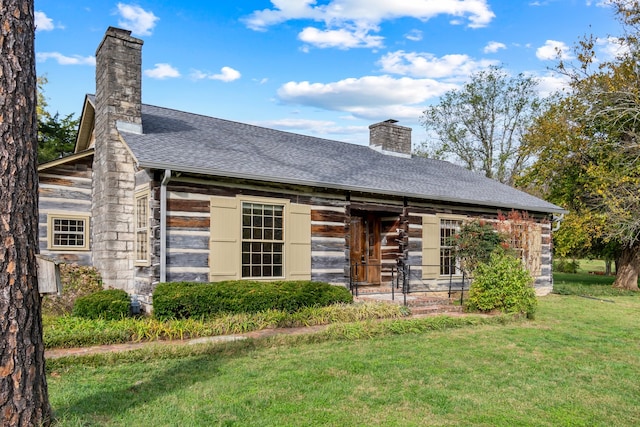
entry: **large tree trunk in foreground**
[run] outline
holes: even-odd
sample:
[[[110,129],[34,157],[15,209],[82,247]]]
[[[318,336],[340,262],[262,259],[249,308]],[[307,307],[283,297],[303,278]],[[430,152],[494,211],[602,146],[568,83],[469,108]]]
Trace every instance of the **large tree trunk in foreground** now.
[[[0,338],[2,345],[0,360],[0,415],[3,426],[40,426],[50,424],[50,408],[48,400],[42,333],[40,296],[38,292],[36,254],[38,250],[37,165],[36,88],[34,48],[34,0],[0,0],[0,301]]]
[[[626,247],[623,249],[617,264],[616,278],[613,284],[613,287],[622,289],[635,290],[635,291],[639,290],[638,285],[638,280],[640,269],[640,244],[637,244],[631,247]]]

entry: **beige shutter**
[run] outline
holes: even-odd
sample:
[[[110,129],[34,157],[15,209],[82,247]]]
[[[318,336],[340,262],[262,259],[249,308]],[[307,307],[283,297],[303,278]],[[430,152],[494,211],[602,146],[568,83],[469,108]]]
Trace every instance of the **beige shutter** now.
[[[211,197],[211,219],[210,240],[209,275],[212,282],[227,280],[240,279],[240,263],[241,249],[240,245],[241,231],[240,223],[241,217],[238,200],[236,198],[222,197]]]
[[[422,273],[423,279],[435,279],[439,277],[440,273],[440,227],[439,218],[435,215],[423,215],[422,234]]]
[[[286,263],[285,267],[287,280],[311,280],[311,209],[309,205],[294,204],[290,204],[286,227],[286,246],[285,251]]]

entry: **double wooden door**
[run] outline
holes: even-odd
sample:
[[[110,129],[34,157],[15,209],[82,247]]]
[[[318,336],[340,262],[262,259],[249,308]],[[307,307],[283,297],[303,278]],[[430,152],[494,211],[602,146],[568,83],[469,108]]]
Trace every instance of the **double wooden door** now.
[[[381,284],[381,242],[380,238],[381,234],[381,219],[373,214],[364,214],[361,216],[352,216],[350,232],[351,236],[350,253],[350,257],[352,269],[352,274],[355,281],[360,283],[377,284]]]

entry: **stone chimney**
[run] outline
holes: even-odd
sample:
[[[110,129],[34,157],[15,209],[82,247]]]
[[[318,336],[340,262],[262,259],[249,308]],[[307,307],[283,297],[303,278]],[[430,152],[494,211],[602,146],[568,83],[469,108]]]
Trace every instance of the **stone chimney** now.
[[[125,126],[128,130],[142,131],[141,107],[141,53],[143,41],[132,36],[130,31],[109,27],[96,52],[95,145],[92,186],[92,251],[93,263],[102,276],[104,286],[133,291],[133,265],[135,234],[133,219],[134,207],[134,161],[118,136],[118,126]]]
[[[369,126],[370,132],[370,141],[369,145],[371,148],[386,154],[404,157],[411,157],[411,128],[398,125],[396,120],[390,119],[385,121],[378,123]]]

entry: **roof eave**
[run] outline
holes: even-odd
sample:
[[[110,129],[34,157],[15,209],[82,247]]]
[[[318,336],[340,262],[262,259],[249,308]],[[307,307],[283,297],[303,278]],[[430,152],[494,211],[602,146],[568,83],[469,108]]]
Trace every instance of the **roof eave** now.
[[[511,209],[543,213],[568,213],[568,211],[556,206],[545,208],[538,206],[532,206],[513,204],[508,205],[503,203],[496,202],[488,203],[453,197],[432,196],[428,197],[421,194],[408,192],[400,193],[382,190],[375,188],[361,187],[314,181],[310,181],[297,179],[284,179],[270,176],[266,176],[254,174],[236,173],[230,173],[226,171],[220,171],[207,168],[187,167],[183,167],[173,164],[158,162],[143,162],[138,162],[138,167],[144,168],[164,170],[169,169],[180,172],[231,178],[240,179],[246,179],[264,182],[273,182],[281,184],[290,184],[314,187],[320,187],[337,190],[378,194],[388,196],[395,196],[437,201],[486,207]]]

